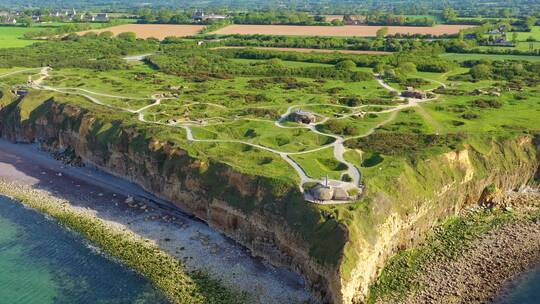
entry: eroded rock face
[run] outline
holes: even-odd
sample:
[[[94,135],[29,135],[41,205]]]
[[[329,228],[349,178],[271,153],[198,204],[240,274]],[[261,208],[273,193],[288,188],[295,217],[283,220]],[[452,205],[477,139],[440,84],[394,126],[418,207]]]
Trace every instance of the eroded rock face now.
[[[55,150],[71,147],[83,160],[111,173],[133,181],[147,190],[205,221],[250,249],[254,255],[262,257],[273,264],[286,266],[303,275],[309,283],[312,290],[326,302],[335,303],[363,302],[369,287],[390,256],[397,251],[418,243],[437,221],[457,212],[467,205],[478,202],[485,188],[493,183],[500,189],[513,189],[527,182],[538,170],[538,143],[528,137],[519,138],[508,144],[494,144],[493,152],[487,156],[469,149],[449,153],[427,160],[413,169],[415,175],[397,179],[395,186],[399,191],[397,195],[371,189],[370,220],[374,234],[351,240],[348,228],[332,219],[320,220],[325,218],[318,209],[307,203],[293,184],[285,193],[275,194],[271,189],[271,182],[265,178],[243,174],[222,163],[190,157],[186,151],[169,142],[143,138],[143,132],[134,126],[120,126],[114,140],[102,142],[92,133],[93,127],[101,122],[83,109],[50,100],[44,103],[45,111],[30,120],[22,121],[16,107],[0,110],[0,133],[2,137],[16,141],[32,142],[37,140],[50,149]],[[326,260],[313,249],[325,245],[325,240],[337,240],[341,247],[331,260]],[[422,181],[429,181],[430,187],[423,187]],[[400,210],[401,206],[408,206],[406,211]]]
[[[174,143],[160,141],[156,139],[141,140],[142,133],[135,127],[121,127],[118,136],[110,142],[100,142],[92,133],[93,127],[101,122],[84,110],[71,105],[60,104],[51,100],[44,103],[47,109],[43,114],[28,121],[22,121],[16,109],[0,112],[0,134],[7,139],[19,142],[30,142],[39,141],[44,147],[53,151],[72,148],[83,161],[110,173],[127,179],[141,186],[146,190],[205,221],[211,226],[223,232],[251,250],[253,255],[262,257],[273,264],[288,267],[304,276],[314,293],[326,302],[331,302],[332,293],[329,281],[338,281],[338,262],[332,265],[315,261],[310,254],[310,243],[304,235],[286,224],[290,218],[300,218],[309,214],[291,215],[292,201],[303,204],[311,213],[318,212],[307,203],[303,202],[302,196],[293,184],[285,194],[278,196],[272,194],[264,178],[251,176],[237,172],[227,165],[202,160],[190,157],[183,149],[175,147]],[[345,242],[347,233],[344,226],[337,224],[331,233],[333,238],[341,239]]]
[[[386,261],[399,250],[409,248],[424,240],[426,233],[439,221],[451,215],[455,215],[466,206],[479,203],[485,194],[485,189],[493,185],[499,194],[508,190],[520,188],[533,178],[539,167],[539,145],[532,144],[531,137],[522,136],[501,143],[493,142],[491,150],[488,154],[481,153],[470,147],[429,159],[416,167],[415,176],[399,177],[396,186],[399,190],[399,196],[386,196],[383,192],[372,196],[379,207],[373,206],[374,217],[373,225],[376,232],[375,241],[360,239],[357,243],[364,243],[363,249],[360,248],[358,260],[364,264],[357,263],[348,278],[342,281],[344,302],[364,302],[370,284],[380,273]],[[406,206],[405,211],[400,210],[395,206]]]

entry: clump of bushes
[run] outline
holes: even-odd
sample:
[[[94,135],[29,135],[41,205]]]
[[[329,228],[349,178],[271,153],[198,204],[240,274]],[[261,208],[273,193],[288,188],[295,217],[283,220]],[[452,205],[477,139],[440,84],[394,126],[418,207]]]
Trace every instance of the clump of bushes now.
[[[471,102],[472,107],[473,106],[479,108],[501,108],[502,104],[498,101],[493,99],[477,99]]]
[[[472,113],[465,113],[459,116],[462,118],[465,119],[475,119],[479,118],[479,115]]]
[[[421,86],[430,84],[430,82],[425,80],[426,79],[418,78],[408,78],[402,83],[406,86],[415,87],[419,87]]]
[[[322,127],[323,130],[326,130],[334,134],[346,135],[350,136],[359,134],[358,133],[358,129],[356,127],[346,123],[345,121],[341,120],[331,119],[333,120],[330,120],[324,125]]]
[[[449,134],[445,135],[425,134],[407,133],[385,132],[378,132],[366,137],[353,139],[345,142],[345,144],[348,148],[357,149],[370,153],[376,153],[384,155],[416,155],[425,153],[432,148],[438,148],[455,149],[465,140],[465,135],[461,134]]]

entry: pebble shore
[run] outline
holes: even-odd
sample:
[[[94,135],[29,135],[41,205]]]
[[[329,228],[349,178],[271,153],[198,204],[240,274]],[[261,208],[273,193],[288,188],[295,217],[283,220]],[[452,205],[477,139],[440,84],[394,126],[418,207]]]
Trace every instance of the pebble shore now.
[[[436,303],[492,303],[504,290],[505,284],[540,263],[540,221],[527,215],[540,206],[540,193],[536,192],[510,193],[503,201],[506,208],[522,208],[518,212],[523,214],[522,218],[497,228],[485,234],[473,241],[471,245],[454,260],[444,258],[425,266],[423,273],[418,280],[422,287],[417,293],[409,297],[405,303],[413,304]]]

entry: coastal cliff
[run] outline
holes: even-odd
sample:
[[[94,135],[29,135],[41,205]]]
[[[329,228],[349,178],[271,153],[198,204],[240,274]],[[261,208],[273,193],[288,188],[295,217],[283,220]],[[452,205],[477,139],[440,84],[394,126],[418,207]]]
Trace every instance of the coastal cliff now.
[[[0,110],[0,134],[2,138],[22,143],[39,142],[43,148],[53,151],[71,150],[86,163],[133,182],[159,197],[170,202],[182,210],[196,216],[250,249],[253,255],[262,257],[274,265],[285,266],[303,275],[314,293],[326,301],[331,301],[332,282],[339,282],[338,260],[347,237],[347,228],[334,219],[325,217],[314,205],[304,202],[302,195],[294,185],[284,185],[281,181],[238,173],[228,165],[215,160],[202,161],[192,157],[184,150],[171,142],[145,136],[144,131],[135,125],[124,126],[119,122],[112,122],[113,126],[107,134],[95,132],[103,125],[111,122],[98,119],[86,109],[48,99],[27,115],[21,115],[21,100],[17,100]],[[329,244],[341,251],[330,250],[322,244]]]
[[[191,155],[175,143],[145,134],[141,126],[103,119],[82,108],[50,98],[29,113],[22,113],[19,99],[0,110],[0,137],[19,142],[40,142],[42,146],[53,151],[70,149],[85,162],[139,184],[145,189],[196,216],[250,249],[253,255],[262,257],[273,264],[286,266],[302,274],[307,280],[312,290],[324,301],[334,303],[353,303],[365,301],[370,286],[390,256],[399,250],[421,242],[427,232],[439,221],[458,212],[464,207],[478,202],[487,186],[494,185],[504,190],[517,188],[527,183],[538,171],[538,142],[530,135],[520,135],[512,138],[492,139],[481,148],[470,145],[413,163],[399,163],[399,172],[390,177],[368,172],[365,176],[368,191],[364,202],[355,207],[345,206],[340,209],[325,208],[305,202],[297,187],[277,179],[247,175],[218,160],[202,160]],[[107,132],[97,132],[104,123],[112,125]]]

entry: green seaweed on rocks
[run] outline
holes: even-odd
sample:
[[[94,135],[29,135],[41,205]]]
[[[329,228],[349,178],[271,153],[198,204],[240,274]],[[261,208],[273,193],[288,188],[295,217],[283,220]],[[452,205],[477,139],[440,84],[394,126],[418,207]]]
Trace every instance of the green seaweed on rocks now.
[[[398,253],[388,261],[376,282],[371,286],[367,303],[374,303],[401,302],[412,293],[423,286],[416,280],[428,264],[444,258],[453,260],[471,244],[474,240],[495,229],[520,218],[518,214],[501,210],[481,209],[476,211],[471,211],[459,216],[451,217],[435,228],[424,244]]]
[[[220,282],[211,278],[203,272],[187,272],[181,262],[163,251],[155,244],[131,232],[118,228],[90,215],[71,208],[68,202],[59,199],[52,196],[46,191],[33,189],[29,187],[0,182],[0,192],[13,198],[28,206],[52,217],[64,226],[77,232],[100,248],[107,254],[118,259],[126,265],[144,276],[166,295],[172,303],[193,304],[205,303],[226,304],[245,303],[248,296],[244,293],[233,291],[222,286]]]

